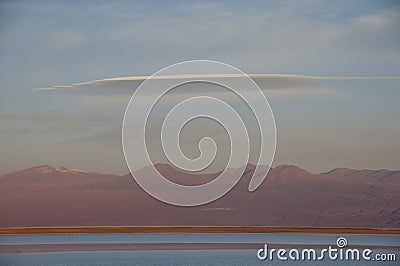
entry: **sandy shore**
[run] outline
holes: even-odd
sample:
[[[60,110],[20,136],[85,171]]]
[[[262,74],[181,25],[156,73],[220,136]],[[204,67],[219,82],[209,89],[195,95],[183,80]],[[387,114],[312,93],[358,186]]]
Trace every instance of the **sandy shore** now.
[[[320,227],[316,228],[310,227],[278,227],[256,226],[80,226],[78,227],[20,227],[0,228],[0,235],[40,234],[96,234],[119,233],[283,233],[318,234],[372,234],[395,235],[400,235],[400,228],[358,228]]]

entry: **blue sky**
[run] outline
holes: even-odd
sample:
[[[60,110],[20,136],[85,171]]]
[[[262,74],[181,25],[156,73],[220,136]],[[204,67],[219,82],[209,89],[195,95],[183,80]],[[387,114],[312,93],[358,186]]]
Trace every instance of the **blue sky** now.
[[[170,64],[193,59],[209,59],[225,62],[252,74],[288,74],[331,77],[400,77],[400,5],[395,1],[255,1],[250,4],[246,1],[228,2],[165,1],[111,2],[91,1],[84,3],[77,1],[1,1],[0,6],[0,88],[2,95],[0,99],[0,142],[2,157],[0,174],[38,164],[54,164],[99,171],[123,173],[127,171],[123,158],[120,140],[122,116],[130,95],[121,92],[120,83],[106,84],[111,94],[103,95],[101,88],[94,86],[90,87],[91,93],[84,95],[79,88],[68,93],[64,90],[36,91],[32,89],[63,85],[114,77],[149,75]],[[288,93],[270,95],[269,99],[275,115],[278,128],[278,148],[275,163],[292,163],[316,172],[340,166],[359,168],[399,168],[399,139],[400,127],[398,117],[399,79],[354,80],[340,79],[314,80],[309,84],[317,91],[296,91],[297,79],[291,79]],[[338,93],[331,94],[319,93],[321,88]]]

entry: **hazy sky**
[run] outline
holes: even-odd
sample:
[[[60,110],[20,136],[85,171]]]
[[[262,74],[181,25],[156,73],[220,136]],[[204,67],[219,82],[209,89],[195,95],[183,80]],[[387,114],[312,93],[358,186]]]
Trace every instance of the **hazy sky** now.
[[[210,59],[228,63],[250,74],[283,74],[262,77],[256,80],[267,95],[275,116],[278,133],[278,145],[275,164],[295,164],[315,172],[325,171],[336,167],[400,169],[400,103],[400,5],[395,1],[272,1],[238,2],[174,1],[167,4],[163,1],[120,2],[40,1],[1,1],[0,6],[0,145],[1,151],[0,174],[40,164],[51,164],[104,172],[124,173],[128,171],[123,158],[120,136],[123,114],[131,94],[140,81],[125,81],[118,79],[54,90],[33,90],[60,85],[68,85],[107,78],[149,75],[171,64],[191,59]]]

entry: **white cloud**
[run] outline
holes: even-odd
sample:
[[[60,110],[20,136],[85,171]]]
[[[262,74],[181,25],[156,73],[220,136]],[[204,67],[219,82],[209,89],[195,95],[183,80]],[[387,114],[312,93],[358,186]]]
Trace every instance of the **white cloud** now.
[[[34,89],[42,91],[59,91],[77,95],[106,96],[108,100],[115,99],[111,102],[116,102],[120,103],[126,101],[126,95],[130,96],[139,85],[144,81],[149,78],[160,80],[175,79],[191,79],[195,80],[204,79],[216,80],[226,78],[242,78],[242,75],[234,74],[222,74],[214,75],[186,75],[164,76],[134,76],[109,78],[78,83],[67,85],[61,85]],[[343,93],[325,87],[320,84],[320,81],[328,80],[400,80],[400,76],[384,77],[377,77],[323,76],[289,75],[290,74],[249,74],[250,77],[257,83],[267,96],[274,97],[288,97],[306,95],[319,95],[342,96]]]

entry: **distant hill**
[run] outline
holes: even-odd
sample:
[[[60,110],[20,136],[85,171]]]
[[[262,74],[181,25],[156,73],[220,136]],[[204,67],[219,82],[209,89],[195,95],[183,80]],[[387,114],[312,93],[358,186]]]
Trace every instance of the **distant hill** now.
[[[250,193],[247,189],[255,165],[248,165],[241,179],[232,191],[217,201],[197,207],[178,207],[165,204],[153,198],[141,190],[130,175],[121,176],[43,165],[8,174],[0,178],[0,227],[23,226],[68,226],[91,225],[255,225],[278,226],[328,226],[351,227],[400,227],[400,171],[378,170],[359,170],[340,168],[321,174],[313,174],[294,165],[281,165],[271,169],[265,181],[255,192]],[[166,164],[155,165],[162,174],[173,181],[187,185],[195,185],[205,183],[215,178],[218,174],[193,175],[181,172]],[[148,171],[144,168],[138,171]]]

